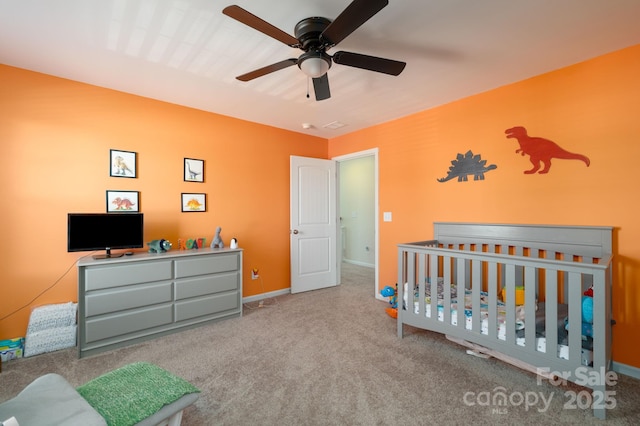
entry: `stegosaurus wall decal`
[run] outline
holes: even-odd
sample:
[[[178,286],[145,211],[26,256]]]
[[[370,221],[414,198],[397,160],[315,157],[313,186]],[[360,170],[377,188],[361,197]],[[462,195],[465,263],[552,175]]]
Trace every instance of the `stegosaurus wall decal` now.
[[[451,166],[449,167],[449,171],[446,177],[438,179],[438,182],[445,182],[455,178],[459,181],[457,182],[468,181],[468,176],[472,175],[474,180],[484,180],[484,174],[489,171],[497,168],[498,167],[494,164],[487,166],[487,160],[482,160],[480,154],[474,155],[471,149],[464,154],[458,153],[456,159],[451,161]]]

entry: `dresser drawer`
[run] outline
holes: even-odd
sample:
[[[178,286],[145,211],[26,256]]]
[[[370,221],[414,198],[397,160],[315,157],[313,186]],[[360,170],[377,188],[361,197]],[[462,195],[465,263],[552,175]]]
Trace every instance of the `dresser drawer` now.
[[[172,282],[147,284],[122,288],[106,290],[91,293],[85,297],[85,313],[86,317],[90,317],[107,313],[115,312],[172,301]]]
[[[172,266],[170,261],[151,261],[149,262],[143,262],[127,264],[120,264],[112,266],[105,266],[93,267],[85,269],[85,291],[90,291],[133,284],[137,284],[149,282],[168,280],[172,278]]]
[[[239,268],[239,255],[235,253],[231,253],[229,254],[210,256],[197,256],[187,259],[180,259],[175,261],[175,277],[180,278],[192,276],[218,273],[232,271],[237,271]]]
[[[183,279],[175,282],[175,299],[178,300],[201,296],[239,289],[239,274],[236,272],[222,274]]]
[[[227,311],[235,310],[239,310],[239,296],[236,292],[188,300],[175,303],[175,317],[177,322]]]
[[[165,305],[152,307],[133,311],[129,311],[122,313],[116,313],[112,315],[86,320],[85,333],[85,342],[89,343],[109,338],[121,336],[138,331],[173,323],[173,311],[171,303]]]

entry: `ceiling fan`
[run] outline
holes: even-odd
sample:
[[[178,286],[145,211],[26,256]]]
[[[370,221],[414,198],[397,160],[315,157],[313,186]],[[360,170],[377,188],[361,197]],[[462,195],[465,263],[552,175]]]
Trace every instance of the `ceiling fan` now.
[[[293,48],[299,48],[304,52],[297,58],[286,59],[236,77],[240,81],[249,81],[296,64],[313,82],[316,101],[330,98],[330,92],[327,72],[333,63],[398,76],[407,64],[403,62],[356,53],[339,51],[330,56],[326,51],[335,46],[387,5],[389,0],[353,0],[334,21],[321,17],[306,18],[297,23],[294,29],[294,37],[236,5],[231,5],[222,10],[224,14],[277,40]]]

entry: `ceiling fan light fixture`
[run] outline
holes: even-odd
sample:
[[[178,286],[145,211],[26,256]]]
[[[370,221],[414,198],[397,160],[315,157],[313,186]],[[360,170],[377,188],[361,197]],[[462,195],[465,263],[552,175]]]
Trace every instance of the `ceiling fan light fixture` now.
[[[236,77],[239,81],[249,81],[296,64],[304,74],[313,80],[313,85],[316,102],[331,98],[327,72],[333,63],[398,76],[402,71],[407,63],[378,57],[349,52],[336,52],[332,56],[325,52],[334,47],[389,4],[388,0],[351,0],[350,4],[332,21],[323,17],[309,17],[301,20],[294,26],[294,37],[237,5],[228,6],[222,10],[224,14],[292,48],[298,48],[304,52],[297,58],[287,59]],[[307,98],[309,98],[309,81],[307,81]]]
[[[317,78],[323,76],[327,72],[331,65],[331,59],[325,52],[306,52],[300,56],[298,60],[298,65],[304,74],[311,78]]]

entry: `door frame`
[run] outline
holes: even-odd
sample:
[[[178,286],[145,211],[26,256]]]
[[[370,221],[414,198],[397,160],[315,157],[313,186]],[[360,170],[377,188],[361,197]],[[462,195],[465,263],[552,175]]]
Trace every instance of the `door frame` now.
[[[337,199],[336,203],[338,215],[340,211],[339,201],[340,179],[340,162],[364,157],[373,156],[374,160],[374,223],[375,231],[374,239],[375,243],[374,264],[374,287],[373,289],[376,299],[385,300],[379,293],[378,289],[379,287],[379,172],[378,147],[366,150],[338,156],[330,158],[338,163],[337,172]],[[341,240],[341,230],[339,225],[337,228],[337,238],[338,244]],[[338,277],[341,278],[341,262],[338,262]]]

